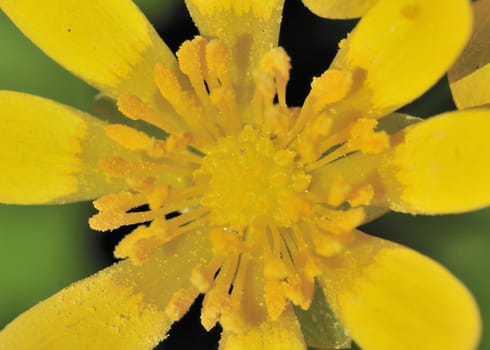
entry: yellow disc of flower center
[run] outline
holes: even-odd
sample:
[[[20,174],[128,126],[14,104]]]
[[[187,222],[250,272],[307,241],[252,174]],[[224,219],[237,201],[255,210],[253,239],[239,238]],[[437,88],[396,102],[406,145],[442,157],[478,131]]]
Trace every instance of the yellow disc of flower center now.
[[[203,185],[208,187],[202,200],[202,204],[212,209],[212,219],[214,224],[220,225],[239,230],[250,225],[273,221],[278,226],[286,227],[295,222],[309,206],[304,193],[310,182],[310,177],[301,169],[301,165],[294,161],[296,153],[287,149],[277,150],[272,140],[268,137],[261,136],[258,132],[251,127],[245,127],[240,135],[225,137],[218,142],[216,148],[208,153],[203,160],[201,168],[193,174],[198,185]]]

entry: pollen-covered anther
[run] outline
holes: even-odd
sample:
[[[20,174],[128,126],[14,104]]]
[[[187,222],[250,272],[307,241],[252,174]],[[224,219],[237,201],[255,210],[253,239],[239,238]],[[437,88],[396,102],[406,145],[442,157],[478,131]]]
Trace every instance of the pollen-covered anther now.
[[[271,319],[275,320],[279,318],[285,309],[287,304],[287,300],[286,295],[284,291],[283,283],[278,280],[266,280],[264,288],[264,297],[268,314]]]
[[[144,195],[135,194],[124,191],[126,192],[112,193],[104,196],[92,202],[96,209],[100,211],[126,211],[141,205],[145,203]]]
[[[361,206],[362,205],[366,206],[370,204],[372,201],[375,195],[374,190],[372,185],[368,183],[360,186],[354,190],[349,194],[349,198],[347,200],[349,204],[353,207]]]
[[[317,257],[309,250],[304,250],[300,252],[296,253],[294,257],[295,265],[302,275],[306,280],[312,281],[321,274],[320,264]]]
[[[158,229],[159,225],[153,225],[153,222],[152,225],[148,226],[141,225],[123,238],[116,247],[114,251],[114,256],[117,258],[129,258],[137,265],[141,264],[155,253],[156,250],[166,242],[165,232]]]
[[[200,79],[201,83],[204,79],[206,66],[204,65],[205,60],[205,49],[208,42],[204,37],[200,36],[196,36],[191,40],[187,40],[182,43],[177,52],[177,56],[179,64],[180,70],[191,78]]]
[[[198,146],[213,142],[213,136],[216,132],[215,127],[210,121],[203,116],[203,107],[202,103],[208,101],[208,97],[201,74],[199,74],[201,80],[193,82],[194,91],[184,90],[179,81],[172,70],[158,63],[155,67],[155,82],[161,94],[171,105],[180,117],[180,121],[184,126],[186,131],[191,132],[194,136],[194,140]],[[200,68],[193,68],[188,67],[191,72],[200,71]],[[178,134],[184,130],[170,132],[173,134]],[[194,63],[200,65],[200,63]]]
[[[208,291],[212,284],[213,280],[213,274],[209,273],[209,270],[207,269],[203,266],[199,265],[194,268],[191,273],[191,283],[198,289],[200,293],[205,293]]]
[[[364,153],[369,154],[374,154],[379,153],[389,148],[389,137],[385,131],[374,131],[377,124],[377,120],[370,118],[359,118],[350,126],[349,137],[347,144],[348,149],[353,150],[359,150]]]
[[[195,97],[188,92],[184,91],[174,73],[167,67],[158,63],[155,67],[155,82],[158,87],[160,92],[165,99],[173,106],[177,113],[184,117],[191,114],[197,115],[201,113],[201,108]]]
[[[323,213],[327,215],[316,221],[317,226],[321,229],[329,233],[336,235],[340,237],[348,237],[349,233],[358,226],[362,224],[365,218],[365,212],[363,208],[360,207],[347,210],[334,210],[324,209]]]
[[[100,231],[104,231],[113,230],[125,225],[126,223],[126,213],[119,211],[115,211],[110,210],[106,211],[100,212],[89,219],[89,226],[94,230]]]
[[[330,132],[332,127],[332,118],[325,113],[321,113],[307,123],[307,124],[302,132],[297,136],[296,143],[296,149],[303,162],[312,162],[318,159],[327,150],[322,146],[322,142]]]
[[[210,236],[214,252],[216,254],[224,256],[231,254],[236,255],[242,252],[244,246],[242,238],[235,232],[231,230],[218,228],[213,228],[210,233],[211,237]]]
[[[206,101],[207,93],[204,83],[207,77],[206,52],[206,48],[208,41],[204,38],[200,36],[196,36],[194,39],[185,41],[178,49],[177,54],[180,70],[189,77],[190,80],[195,92],[201,101]]]
[[[263,125],[262,125],[264,133],[267,134],[282,137],[286,135],[290,128],[295,117],[295,112],[297,111],[278,105],[272,105],[264,111],[263,121]]]
[[[252,102],[254,106],[254,112],[263,114],[264,110],[268,107],[273,105],[273,101],[276,91],[274,80],[272,76],[261,70],[254,71],[255,94]]]
[[[215,117],[216,121],[226,134],[237,134],[243,125],[237,110],[237,105],[235,92],[232,87],[225,85],[222,86],[212,87],[210,91],[210,99],[212,104],[217,110]]]
[[[164,184],[154,188],[147,196],[148,204],[151,210],[160,209],[168,198],[170,193],[170,186],[166,184]]]
[[[229,88],[231,87],[231,80],[230,73],[231,61],[230,52],[228,46],[223,42],[217,39],[213,39],[207,44],[205,52],[208,73],[209,81],[208,83],[212,85],[214,80],[218,81],[223,86]]]
[[[285,50],[281,47],[276,47],[265,53],[260,62],[260,69],[264,72],[269,76],[273,78],[275,82],[275,88],[278,98],[279,105],[286,106],[286,86],[289,79],[289,72],[291,68],[290,59]]]
[[[224,257],[215,255],[212,259],[208,264],[198,265],[194,267],[192,271],[190,280],[193,285],[202,293],[206,292],[212,287],[214,283],[214,279],[217,272],[222,265],[225,259]]]
[[[353,79],[351,71],[347,71],[332,69],[326,71],[319,77],[314,78],[311,84],[311,92],[308,101],[311,97],[313,100],[313,109],[314,113],[318,113],[327,106],[340,101],[350,92],[353,84]]]
[[[145,104],[141,99],[136,96],[132,95],[123,95],[118,98],[117,103],[118,109],[127,117],[133,120],[141,120],[146,122],[168,132],[173,133],[181,131],[178,127],[168,122],[168,118],[164,117]]]
[[[229,297],[228,290],[223,288],[221,285],[214,288],[207,292],[203,301],[201,312],[201,323],[205,329],[209,331],[210,329],[214,327],[219,320],[223,309],[229,304]],[[230,286],[226,286],[227,288]]]
[[[285,294],[290,301],[294,304],[300,306],[302,309],[307,310],[312,300],[314,292],[314,281],[309,281],[301,276],[300,274],[296,273],[289,276],[287,280],[282,282],[282,284]]]
[[[176,321],[180,320],[183,316],[189,309],[192,304],[199,294],[199,291],[193,286],[189,287],[180,289],[174,293],[165,309],[165,313],[172,321]]]
[[[145,151],[150,149],[152,145],[153,141],[151,137],[140,131],[132,128],[125,125],[119,124],[112,124],[105,126],[105,131],[108,136],[116,142],[126,148],[133,151]]]
[[[264,268],[264,275],[266,279],[277,280],[282,280],[286,278],[289,274],[290,272],[285,264],[282,260],[283,259],[275,258],[271,258],[266,261]]]
[[[219,321],[223,328],[229,330],[237,332],[244,329],[246,322],[244,318],[243,313],[242,303],[238,301],[238,302],[232,298],[229,302],[223,305],[222,309],[222,313]]]
[[[314,246],[315,252],[321,256],[328,257],[334,256],[336,254],[342,251],[345,245],[336,237],[326,232],[317,229],[313,229],[311,233],[311,238],[313,242]]]

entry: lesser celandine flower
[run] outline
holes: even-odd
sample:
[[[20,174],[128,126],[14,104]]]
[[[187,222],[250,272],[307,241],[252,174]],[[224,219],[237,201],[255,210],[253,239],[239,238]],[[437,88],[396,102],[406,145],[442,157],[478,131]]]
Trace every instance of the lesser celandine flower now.
[[[467,0],[430,0],[326,1],[304,0],[305,4],[322,16],[343,17],[364,16],[341,46],[330,68],[312,81],[311,90],[302,107],[288,107],[285,94],[291,64],[286,51],[276,46],[283,2],[277,1],[186,0],[186,4],[202,35],[183,43],[175,58],[132,2],[124,0],[60,1],[0,0],[0,7],[33,42],[62,65],[117,101],[118,107],[129,119],[144,121],[168,133],[165,140],[122,124],[109,125],[84,113],[45,99],[11,91],[0,92],[0,106],[2,118],[0,200],[6,203],[56,203],[92,199],[99,212],[89,220],[92,229],[112,230],[124,225],[140,225],[119,243],[114,255],[125,260],[67,288],[18,317],[0,333],[0,348],[141,349],[154,347],[201,293],[205,295],[201,312],[202,325],[208,330],[219,322],[223,328],[221,349],[302,349],[309,345],[325,348],[349,344],[343,331],[322,336],[325,320],[337,323],[321,300],[325,297],[345,331],[364,349],[473,349],[480,339],[479,311],[470,293],[444,267],[409,249],[355,230],[375,214],[389,209],[415,214],[459,213],[490,204],[490,165],[488,161],[490,111],[483,108],[448,113],[423,121],[393,112],[426,91],[454,62],[470,35],[472,12]],[[318,330],[319,340],[302,331],[301,326]]]

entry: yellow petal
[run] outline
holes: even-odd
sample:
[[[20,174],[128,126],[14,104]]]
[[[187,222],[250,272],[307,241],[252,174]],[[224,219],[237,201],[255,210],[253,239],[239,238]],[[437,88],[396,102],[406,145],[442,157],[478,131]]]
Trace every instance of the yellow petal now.
[[[394,210],[403,212],[431,214],[456,213],[477,209],[490,204],[490,187],[488,183],[490,176],[490,144],[487,139],[490,132],[490,109],[476,109],[447,113],[408,127],[393,138],[403,141],[388,154],[385,164],[380,170],[386,189],[386,194],[389,206]]]
[[[293,350],[306,349],[300,326],[294,313],[291,308],[287,308],[277,320],[267,320],[256,327],[245,330],[241,333],[235,333],[227,330],[223,330],[219,349],[224,350]]]
[[[313,171],[312,174],[312,179],[308,190],[314,193],[324,194],[329,193],[339,177],[340,175],[344,181],[351,186],[356,186],[365,183],[371,183],[375,186],[375,181],[373,181],[376,175],[376,171],[380,166],[382,162],[382,157],[378,154],[364,154],[359,152],[334,161]]]
[[[2,349],[123,349],[151,349],[164,338],[172,322],[166,315],[165,310],[172,296],[176,291],[189,285],[190,272],[193,266],[204,261],[210,252],[206,235],[199,232],[192,232],[167,244],[154,256],[141,266],[136,266],[128,261],[121,262],[63,290],[24,313],[7,326],[0,334],[0,342]]]
[[[470,34],[471,24],[471,9],[467,0],[449,0],[444,2],[444,6],[437,0],[379,0],[361,20],[345,42],[341,42],[341,48],[332,64],[331,69],[350,71],[354,80],[351,94],[335,108],[341,113],[353,113],[371,116],[382,116],[399,108],[422,94],[441,77],[454,61],[464,46]]]
[[[321,280],[328,300],[355,340],[364,349],[435,349],[456,350],[475,349],[479,341],[481,329],[480,318],[478,308],[471,294],[451,273],[434,261],[412,250],[384,240],[358,233],[348,249],[343,254],[324,262]]]
[[[91,199],[109,192],[122,190],[125,184],[108,179],[98,166],[99,159],[115,152],[124,152],[122,148],[116,145],[106,137],[103,129],[104,123],[82,112],[46,99],[26,94],[8,91],[0,91],[0,114],[1,118],[0,157],[0,203],[32,204],[52,202],[58,203],[67,201]]]
[[[351,347],[351,338],[343,326],[338,320],[328,304],[321,288],[316,282],[313,300],[308,310],[304,310],[297,306],[293,307],[300,323],[305,341],[308,347],[316,349],[347,349]]]
[[[474,30],[471,38],[468,44],[458,60],[449,72],[449,78],[451,91],[455,102],[458,108],[464,108],[482,105],[490,103],[490,88],[488,82],[490,79],[490,42],[487,35],[490,31],[490,0],[481,0],[473,3],[474,23]]]
[[[249,94],[241,98],[247,102],[252,90],[253,71],[257,68],[263,54],[277,45],[283,4],[284,0],[265,0],[261,1],[247,0],[243,1],[223,0],[186,0],[186,4],[201,34],[209,38],[218,38],[230,47],[234,62],[232,76],[241,94]]]
[[[34,2],[27,0],[0,0],[0,7],[24,33],[30,39],[48,55],[70,71],[100,90],[113,97],[123,94],[134,94],[146,101],[150,100],[156,92],[152,77],[154,67],[157,62],[176,68],[177,64],[173,55],[137,7],[129,0],[110,1],[102,0],[83,1],[67,0],[49,0],[41,2]]]
[[[326,18],[344,19],[362,17],[378,0],[302,0],[305,6],[309,8],[314,13],[319,16]]]

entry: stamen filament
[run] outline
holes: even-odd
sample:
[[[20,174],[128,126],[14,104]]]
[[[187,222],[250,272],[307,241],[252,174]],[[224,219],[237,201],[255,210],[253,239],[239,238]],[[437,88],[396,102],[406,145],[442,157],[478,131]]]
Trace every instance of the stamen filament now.
[[[126,95],[118,98],[117,105],[120,111],[129,118],[133,120],[142,120],[163,130],[169,133],[177,134],[186,130],[180,125],[175,125],[169,122],[169,118],[166,118],[150,108],[146,105],[145,105],[143,101],[137,97],[132,95]]]

